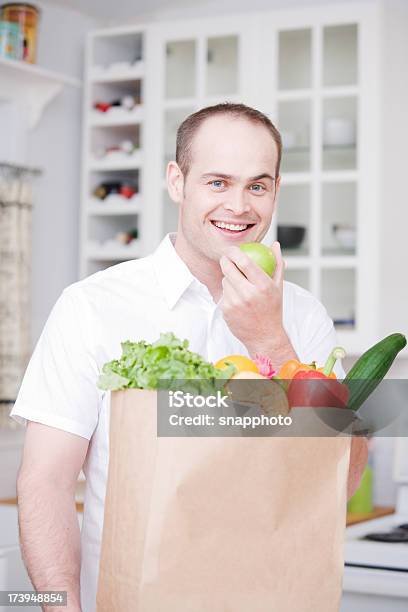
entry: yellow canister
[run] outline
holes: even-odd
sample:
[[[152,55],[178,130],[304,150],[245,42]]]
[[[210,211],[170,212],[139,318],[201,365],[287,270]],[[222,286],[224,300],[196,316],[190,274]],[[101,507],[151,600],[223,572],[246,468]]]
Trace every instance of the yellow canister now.
[[[22,33],[21,50],[21,58],[25,61],[31,63],[35,63],[36,59],[37,43],[37,37],[38,25],[40,10],[33,5],[24,3],[8,3],[1,6],[1,20],[4,21],[19,24]]]

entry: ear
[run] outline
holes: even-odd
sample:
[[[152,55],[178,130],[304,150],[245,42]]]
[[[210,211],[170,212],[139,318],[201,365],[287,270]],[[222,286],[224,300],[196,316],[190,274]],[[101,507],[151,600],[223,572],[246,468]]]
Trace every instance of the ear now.
[[[167,166],[166,175],[167,184],[168,190],[170,197],[175,203],[179,204],[183,201],[184,181],[184,177],[178,165],[175,161],[170,161]]]
[[[279,194],[280,188],[281,176],[277,176],[275,182],[275,200],[277,199]]]
[[[274,214],[276,209],[278,197],[279,195],[281,178],[282,177],[278,176],[275,181],[275,191],[273,203],[273,213],[271,214]]]

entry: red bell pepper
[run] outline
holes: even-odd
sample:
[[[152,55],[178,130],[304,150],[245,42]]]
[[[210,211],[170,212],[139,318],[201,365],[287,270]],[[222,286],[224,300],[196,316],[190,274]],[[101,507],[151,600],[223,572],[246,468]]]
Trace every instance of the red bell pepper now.
[[[290,407],[346,407],[348,402],[349,394],[349,390],[347,386],[341,383],[333,377],[332,370],[337,359],[345,356],[344,348],[336,347],[331,353],[324,368],[317,370],[300,371],[295,374],[288,388],[288,402]]]

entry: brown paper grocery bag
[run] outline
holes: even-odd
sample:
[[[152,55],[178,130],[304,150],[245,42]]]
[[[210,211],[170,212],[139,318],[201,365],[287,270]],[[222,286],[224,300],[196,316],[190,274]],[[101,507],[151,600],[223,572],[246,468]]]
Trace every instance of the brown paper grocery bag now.
[[[193,437],[156,438],[156,391],[129,390],[112,393],[110,424],[110,455],[97,600],[97,612],[334,612],[339,610],[342,586],[343,562],[343,544],[346,510],[346,492],[350,447],[350,437],[261,438]]]

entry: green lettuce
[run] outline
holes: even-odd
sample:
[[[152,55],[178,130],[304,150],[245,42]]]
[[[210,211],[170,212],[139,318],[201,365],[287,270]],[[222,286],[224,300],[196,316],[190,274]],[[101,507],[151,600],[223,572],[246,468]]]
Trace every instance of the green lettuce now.
[[[230,378],[236,371],[236,367],[231,365],[222,370],[216,368],[210,363],[205,361],[201,355],[188,349],[188,340],[180,340],[171,332],[161,333],[159,339],[150,345],[143,340],[138,342],[127,341],[122,343],[122,356],[105,364],[98,379],[97,385],[100,390],[147,389],[182,389],[186,392],[201,394],[211,394],[224,386],[226,380]]]

